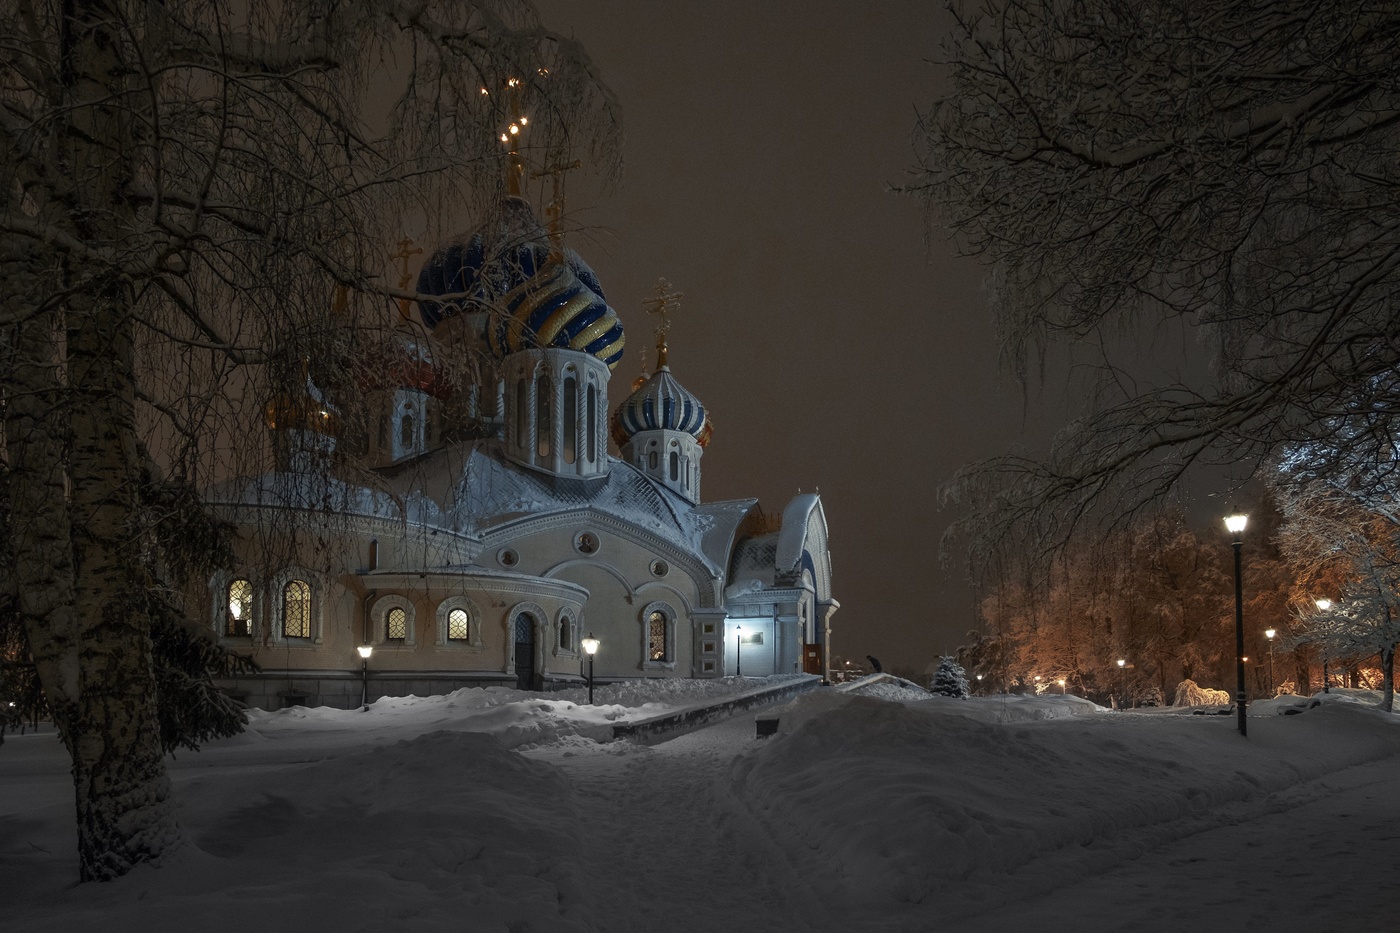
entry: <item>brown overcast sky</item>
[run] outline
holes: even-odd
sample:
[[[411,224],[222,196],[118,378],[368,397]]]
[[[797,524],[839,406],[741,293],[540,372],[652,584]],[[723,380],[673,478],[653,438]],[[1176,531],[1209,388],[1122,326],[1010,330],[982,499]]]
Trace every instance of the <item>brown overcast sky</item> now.
[[[671,371],[709,406],[717,430],[702,465],[705,500],[758,496],[771,512],[800,490],[820,489],[830,522],[835,592],[843,607],[834,618],[833,650],[857,659],[873,653],[888,667],[916,668],[956,646],[975,623],[972,595],[958,568],[942,570],[937,546],[950,516],[938,509],[936,488],[962,464],[1049,434],[1042,407],[999,372],[979,266],[941,238],[926,247],[919,204],[887,190],[909,177],[916,112],[938,93],[944,74],[932,63],[949,24],[941,4],[917,2],[587,2],[551,0],[538,4],[547,25],[582,42],[620,103],[626,129],[624,180],[609,193],[570,196],[571,220],[588,228],[570,241],[594,267],[629,332],[629,348],[612,386],[615,405],[640,367],[638,350],[654,341],[641,303],[662,276],[686,295],[671,332]]]

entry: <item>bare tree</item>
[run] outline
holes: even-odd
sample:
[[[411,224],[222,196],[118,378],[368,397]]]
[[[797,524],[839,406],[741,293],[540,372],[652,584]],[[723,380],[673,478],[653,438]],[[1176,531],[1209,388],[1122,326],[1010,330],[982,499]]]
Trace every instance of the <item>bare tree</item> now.
[[[133,0],[13,0],[0,7],[0,231],[0,344],[10,525],[8,581],[53,719],[73,759],[81,879],[110,879],[169,850],[180,838],[163,761],[151,659],[153,616],[181,610],[177,593],[166,582],[189,552],[218,542],[186,538],[184,548],[163,545],[172,523],[194,528],[197,499],[179,514],[162,512],[163,489],[193,489],[219,475],[236,455],[266,456],[265,445],[238,426],[315,350],[317,335],[350,333],[381,318],[389,298],[412,298],[385,277],[386,255],[408,222],[437,233],[455,205],[475,204],[502,190],[498,136],[517,118],[522,95],[532,97],[530,139],[545,150],[587,154],[608,169],[617,128],[610,100],[578,47],[545,31],[530,7],[516,2],[203,0],[172,5]],[[335,286],[343,295],[332,327],[327,309]]]
[[[919,177],[910,187],[973,254],[990,264],[1000,340],[1010,365],[1025,378],[1054,341],[1091,342],[1103,355],[1092,409],[1063,432],[1046,459],[1009,456],[968,467],[951,487],[973,510],[965,525],[987,547],[1018,539],[1040,548],[1060,540],[1097,506],[1119,517],[1163,495],[1196,462],[1256,461],[1286,442],[1324,435],[1331,417],[1361,404],[1378,413],[1374,428],[1386,439],[1396,434],[1395,383],[1375,378],[1400,364],[1400,319],[1393,306],[1400,283],[1400,67],[1400,10],[1390,4],[1137,0],[989,0],[975,7],[954,3],[958,30],[947,49],[955,90],[929,108],[919,126]],[[1122,337],[1168,327],[1194,334],[1213,363],[1208,377],[1137,383],[1120,369]]]

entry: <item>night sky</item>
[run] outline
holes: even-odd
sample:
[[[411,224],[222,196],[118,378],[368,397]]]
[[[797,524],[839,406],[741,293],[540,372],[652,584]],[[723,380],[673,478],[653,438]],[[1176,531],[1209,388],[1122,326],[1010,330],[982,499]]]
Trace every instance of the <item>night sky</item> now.
[[[917,669],[960,643],[976,622],[972,593],[959,567],[941,568],[938,542],[951,516],[938,508],[937,489],[961,464],[1049,437],[1041,404],[1000,371],[978,265],[937,232],[926,246],[920,203],[888,189],[909,179],[917,114],[943,87],[944,70],[934,63],[950,21],[935,3],[660,3],[548,1],[538,4],[547,26],[581,41],[618,99],[625,127],[624,177],[616,189],[594,194],[583,180],[570,182],[570,242],[594,267],[629,333],[628,351],[612,382],[613,406],[640,370],[640,349],[654,365],[654,324],[641,306],[662,276],[686,296],[669,333],[672,373],[710,408],[716,431],[702,463],[705,501],[758,496],[767,511],[780,510],[797,491],[820,490],[830,523],[835,595],[843,605],[833,618],[833,651],[856,660],[873,653],[886,666]]]

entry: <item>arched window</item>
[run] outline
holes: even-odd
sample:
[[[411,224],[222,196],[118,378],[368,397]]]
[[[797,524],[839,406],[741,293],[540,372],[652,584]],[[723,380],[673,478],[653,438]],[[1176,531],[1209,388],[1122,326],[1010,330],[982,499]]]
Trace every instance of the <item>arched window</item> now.
[[[282,595],[282,609],[283,635],[287,638],[311,638],[311,589],[309,584],[303,580],[293,579],[284,584]]]
[[[414,446],[414,421],[413,416],[409,413],[405,412],[402,416],[400,427],[400,445],[406,451],[411,450]]]
[[[679,478],[679,457],[678,452],[672,450],[669,456],[669,472],[671,481],[677,481]]]
[[[470,640],[470,620],[467,612],[461,608],[454,608],[449,611],[447,619],[447,640],[452,641],[460,641],[465,642]]]
[[[590,463],[597,462],[597,387],[590,380],[587,397],[587,458]]]
[[[395,607],[388,612],[386,619],[386,641],[404,641],[407,636],[407,615],[404,609]]]
[[[669,651],[667,634],[668,620],[666,614],[660,610],[652,610],[647,617],[647,637],[648,641],[647,660],[654,662],[668,662],[672,660],[669,655]]]
[[[547,373],[541,373],[536,379],[536,419],[537,451],[539,458],[549,458],[551,451],[550,443],[552,432],[551,399],[551,386],[549,377]]]
[[[517,383],[515,412],[516,418],[516,443],[522,449],[528,449],[530,442],[528,435],[528,382],[522,377]]]
[[[252,632],[253,589],[249,580],[240,578],[230,582],[227,589],[227,615],[225,634],[231,636],[250,636]]]
[[[571,620],[567,617],[560,619],[559,626],[559,642],[558,646],[561,651],[571,651],[572,647]]]
[[[654,471],[658,466],[658,452],[655,450],[651,450],[648,454],[648,468]]]
[[[476,605],[466,596],[451,596],[439,603],[436,613],[437,630],[437,644],[444,647],[472,649],[480,649],[482,645],[480,626],[480,612]]]
[[[570,373],[565,376],[563,384],[563,458],[565,463],[573,464],[577,457],[577,429],[578,425],[577,408],[577,383],[574,375]]]

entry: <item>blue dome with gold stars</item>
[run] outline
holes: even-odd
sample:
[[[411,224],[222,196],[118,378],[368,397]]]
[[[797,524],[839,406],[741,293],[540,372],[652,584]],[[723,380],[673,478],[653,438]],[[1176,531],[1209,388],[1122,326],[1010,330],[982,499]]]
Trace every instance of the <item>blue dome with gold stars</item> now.
[[[420,294],[450,297],[420,300],[420,317],[433,330],[446,318],[463,313],[487,314],[486,339],[496,357],[530,348],[558,348],[590,353],[614,369],[624,353],[625,336],[616,312],[608,305],[594,271],[573,250],[551,247],[547,233],[525,200],[511,196],[502,203],[499,214],[470,235],[437,251],[422,267],[416,288]]]

